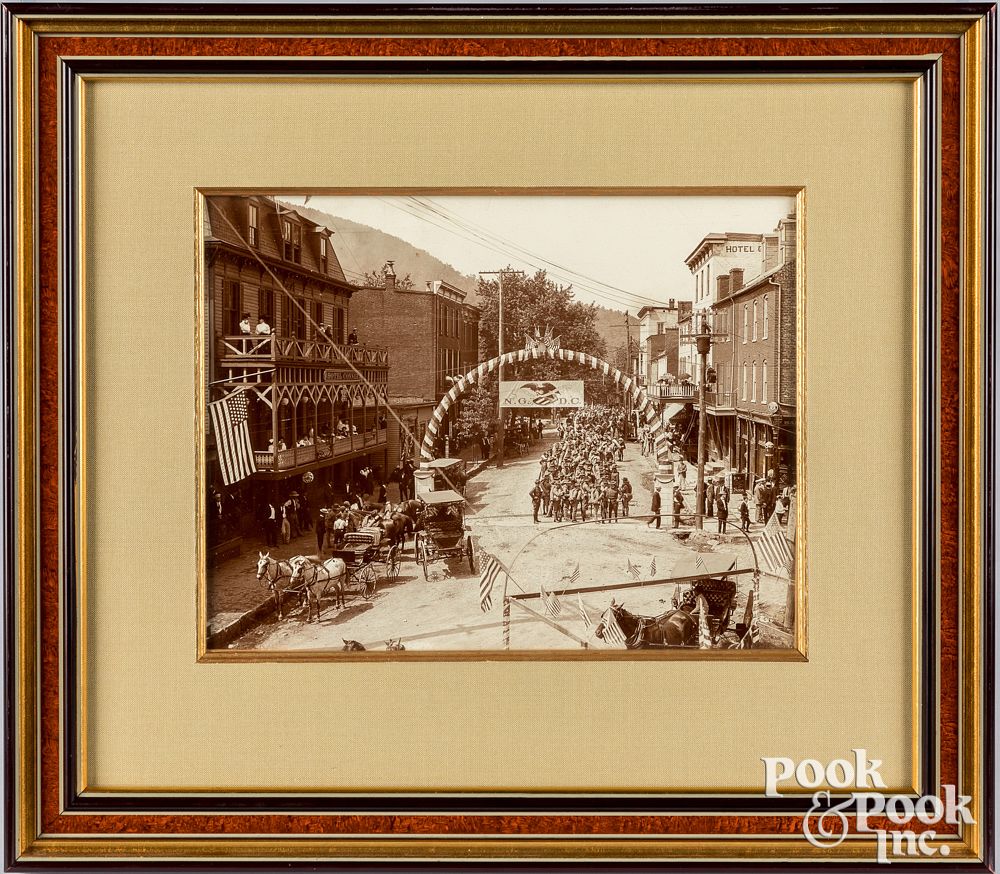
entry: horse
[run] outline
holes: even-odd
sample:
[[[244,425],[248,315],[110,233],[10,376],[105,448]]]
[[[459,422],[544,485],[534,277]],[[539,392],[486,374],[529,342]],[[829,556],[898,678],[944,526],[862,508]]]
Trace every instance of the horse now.
[[[282,600],[284,591],[288,590],[289,586],[282,587],[281,582],[286,579],[291,581],[293,570],[292,562],[296,559],[284,560],[271,559],[270,553],[259,553],[259,559],[257,565],[256,577],[259,582],[264,583],[274,596],[278,618],[283,618],[282,607]]]
[[[401,639],[390,639],[385,641],[386,647],[386,651],[405,651],[405,646],[401,644]]]
[[[349,652],[366,651],[366,648],[360,642],[353,640],[342,639],[344,644],[342,651]]]
[[[697,620],[685,609],[673,609],[654,617],[634,615],[612,600],[611,605],[602,615],[601,621],[595,630],[595,636],[601,639],[605,639],[606,630],[612,613],[626,640],[626,647],[630,649],[645,648],[652,645],[663,646],[691,646],[697,644],[698,628]]]
[[[347,564],[340,558],[332,558],[320,563],[306,556],[298,556],[291,560],[292,572],[289,588],[299,591],[305,595],[307,602],[307,621],[311,621],[312,609],[315,604],[317,621],[321,618],[321,599],[332,587],[334,594],[334,607],[346,607],[345,593],[348,580]]]

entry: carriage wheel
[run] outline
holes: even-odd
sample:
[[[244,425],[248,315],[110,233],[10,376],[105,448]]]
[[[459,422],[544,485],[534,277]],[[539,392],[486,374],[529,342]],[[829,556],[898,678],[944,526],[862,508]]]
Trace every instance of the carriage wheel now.
[[[470,571],[470,572],[474,574],[476,569],[474,551],[471,536],[468,536],[466,543],[466,550]]]
[[[414,535],[414,560],[418,561],[420,557],[420,552],[422,540],[422,535],[417,531]]]
[[[390,581],[394,581],[398,578],[400,565],[399,548],[394,546],[389,549],[386,559],[386,576]]]
[[[422,542],[421,547],[421,555],[420,559],[422,564],[424,580],[429,580],[428,566],[429,562],[429,551],[426,544]]]
[[[369,600],[374,596],[377,583],[377,575],[371,563],[363,566],[359,571],[357,576],[360,586],[360,593],[365,600]]]

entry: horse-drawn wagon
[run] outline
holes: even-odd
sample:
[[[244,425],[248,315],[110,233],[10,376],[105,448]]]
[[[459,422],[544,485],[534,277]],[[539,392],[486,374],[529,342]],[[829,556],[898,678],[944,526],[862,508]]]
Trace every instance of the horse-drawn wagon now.
[[[458,493],[449,489],[425,493],[420,496],[426,506],[423,519],[423,529],[415,535],[415,558],[421,562],[425,579],[429,576],[429,564],[435,560],[467,557],[471,573],[475,571],[475,558],[471,532],[465,522],[464,511],[465,499]]]
[[[736,559],[730,555],[706,553],[697,559],[679,561],[673,570],[674,577],[683,580],[676,585],[671,600],[671,609],[656,616],[634,614],[612,600],[595,632],[597,638],[622,643],[627,648],[710,647],[730,647],[738,644],[745,634],[748,620],[732,625],[733,612],[737,603],[737,584],[728,575],[749,572],[736,570]]]
[[[452,490],[464,495],[467,479],[467,462],[461,458],[437,458],[425,463],[423,467],[433,472],[433,488],[434,492]]]

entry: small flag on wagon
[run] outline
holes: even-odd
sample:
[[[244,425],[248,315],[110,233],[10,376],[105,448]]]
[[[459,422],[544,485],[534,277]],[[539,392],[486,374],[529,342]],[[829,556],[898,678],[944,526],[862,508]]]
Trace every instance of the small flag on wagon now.
[[[495,583],[500,574],[506,572],[503,566],[492,554],[484,553],[484,558],[480,580],[480,607],[483,612],[488,612],[492,606],[492,590]]]
[[[547,592],[540,583],[540,594],[544,609],[545,614],[550,617],[555,617],[561,614],[561,605],[554,593]]]
[[[582,598],[578,592],[578,608],[585,627],[589,633],[593,624],[585,607],[582,601]]]
[[[636,580],[640,579],[641,573],[640,569],[636,565],[632,563],[630,558],[628,558],[626,571],[630,575]]]
[[[699,613],[699,649],[712,649],[712,638],[708,618],[709,608],[707,600],[704,595],[700,594],[697,597],[697,602]]]
[[[218,401],[210,403],[208,407],[216,439],[217,450],[224,483],[228,485],[241,481],[257,471],[253,449],[248,426],[249,403],[242,387]]]
[[[758,546],[760,555],[765,568],[774,575],[791,575],[792,555],[789,545],[776,514],[773,514],[763,530]]]
[[[613,607],[609,607],[604,627],[603,637],[609,644],[617,648],[627,648],[627,642],[624,634],[617,620]]]

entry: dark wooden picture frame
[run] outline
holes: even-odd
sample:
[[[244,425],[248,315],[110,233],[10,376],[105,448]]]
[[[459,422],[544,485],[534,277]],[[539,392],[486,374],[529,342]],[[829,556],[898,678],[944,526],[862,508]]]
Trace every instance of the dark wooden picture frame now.
[[[750,4],[620,7],[528,7],[326,6],[253,6],[254,21],[238,3],[203,5],[9,2],[4,5],[6,159],[4,165],[4,303],[6,399],[5,694],[6,859],[12,870],[110,868],[125,864],[164,868],[345,867],[423,862],[429,869],[518,859],[568,865],[585,860],[663,867],[746,865],[761,857],[873,870],[870,844],[847,840],[830,862],[796,838],[810,799],[751,796],[435,795],[87,795],[77,784],[78,583],[69,557],[78,552],[72,515],[77,466],[75,423],[80,400],[72,374],[77,357],[78,183],[79,83],[96,75],[451,75],[660,74],[897,75],[919,81],[920,285],[920,519],[920,626],[929,633],[921,648],[919,777],[924,788],[953,783],[976,795],[980,825],[948,838],[952,864],[966,870],[992,870],[994,795],[994,452],[996,12],[986,3],[801,7]]]

